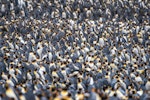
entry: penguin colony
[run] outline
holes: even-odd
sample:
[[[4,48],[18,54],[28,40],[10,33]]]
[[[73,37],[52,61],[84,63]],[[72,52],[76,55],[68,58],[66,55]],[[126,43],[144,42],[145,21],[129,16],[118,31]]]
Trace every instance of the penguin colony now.
[[[150,0],[0,0],[0,100],[150,100]]]

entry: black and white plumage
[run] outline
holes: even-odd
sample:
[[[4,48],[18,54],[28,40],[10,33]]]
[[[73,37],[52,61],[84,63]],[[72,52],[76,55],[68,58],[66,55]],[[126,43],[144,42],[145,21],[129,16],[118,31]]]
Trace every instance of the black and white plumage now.
[[[44,0],[1,0],[0,7],[0,82],[0,99],[37,99],[52,99],[57,100],[65,99],[69,100],[76,99],[88,99],[92,100],[111,99],[145,99],[149,98],[149,84],[150,67],[149,39],[149,31],[150,29],[148,17],[149,18],[149,0],[128,1],[116,0],[118,1],[110,0],[90,0],[86,1],[80,0],[60,0],[56,1]]]

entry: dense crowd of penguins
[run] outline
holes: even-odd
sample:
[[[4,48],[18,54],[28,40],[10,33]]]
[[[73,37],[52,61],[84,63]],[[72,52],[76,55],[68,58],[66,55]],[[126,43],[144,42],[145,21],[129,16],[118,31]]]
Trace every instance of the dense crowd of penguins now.
[[[0,100],[150,100],[150,0],[0,0]]]

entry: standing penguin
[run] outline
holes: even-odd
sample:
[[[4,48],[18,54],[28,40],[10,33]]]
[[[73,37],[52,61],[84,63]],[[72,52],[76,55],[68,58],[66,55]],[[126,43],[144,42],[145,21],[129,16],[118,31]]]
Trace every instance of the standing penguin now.
[[[6,95],[10,98],[17,100],[19,100],[18,97],[18,96],[14,89],[7,84],[6,85]]]

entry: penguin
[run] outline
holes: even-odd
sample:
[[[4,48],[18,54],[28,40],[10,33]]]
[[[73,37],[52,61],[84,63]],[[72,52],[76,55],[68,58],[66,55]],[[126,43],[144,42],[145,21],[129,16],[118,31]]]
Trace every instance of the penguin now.
[[[27,78],[28,80],[32,80],[31,70],[28,70],[27,73]]]
[[[65,67],[61,68],[61,72],[64,78],[66,79],[67,77],[67,73],[65,68],[63,68]]]
[[[26,98],[24,94],[20,93],[19,94],[19,99],[24,100],[26,100]]]
[[[78,78],[77,83],[77,90],[81,90],[84,91],[84,86],[82,82],[82,79],[80,78]]]
[[[126,99],[126,96],[122,94],[124,93],[120,92],[117,88],[116,93],[118,98],[121,99]]]
[[[104,39],[102,37],[98,39],[100,40],[99,41],[100,47],[103,47],[105,44]]]
[[[143,94],[143,90],[141,88],[138,92],[137,90],[137,94],[140,96],[144,95]]]
[[[142,84],[143,82],[142,78],[138,75],[135,77],[135,81],[138,83]]]
[[[46,73],[46,68],[44,66],[40,66],[39,70],[38,71],[40,75],[40,76],[44,81],[45,79],[44,73]]]
[[[49,50],[48,53],[48,57],[50,62],[52,59],[52,54]]]
[[[137,56],[139,52],[137,48],[135,46],[132,51],[133,51],[133,54],[134,52]]]
[[[3,4],[1,5],[1,9],[2,15],[0,16],[4,16],[6,12],[6,7],[5,6],[7,5]]]
[[[34,74],[36,79],[40,79],[40,74],[38,73],[38,69],[36,67],[34,70]]]
[[[149,78],[146,83],[145,85],[145,89],[148,90],[150,90],[150,78]]]
[[[51,74],[54,79],[56,78],[60,78],[59,77],[57,73],[57,69],[55,69],[51,72],[53,73]]]
[[[33,60],[31,64],[35,67],[33,68],[39,68],[40,66],[38,63],[38,59],[34,60]]]
[[[2,72],[1,77],[2,75],[2,79],[8,80],[8,75],[6,73]]]
[[[63,89],[60,94],[61,94],[62,97],[64,97],[68,95],[69,94],[67,90],[67,88],[63,88]]]
[[[31,61],[36,60],[36,57],[34,53],[32,52],[30,52],[28,56],[28,62],[33,62]]]
[[[7,84],[6,84],[5,88],[6,86],[6,95],[10,98],[12,98],[16,100],[19,100],[18,97],[17,93],[15,93],[14,89]]]
[[[78,93],[75,95],[76,100],[84,100],[84,93],[83,93],[79,91],[80,92],[76,92]]]
[[[42,55],[43,47],[42,46],[37,48],[37,53],[40,58],[41,59],[42,59]]]
[[[102,98],[98,95],[100,94],[96,93],[96,89],[94,88],[93,87],[89,95],[88,99],[91,100],[91,99],[94,100],[101,100]]]

